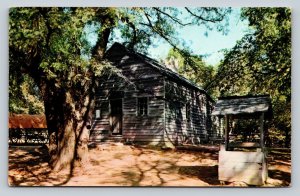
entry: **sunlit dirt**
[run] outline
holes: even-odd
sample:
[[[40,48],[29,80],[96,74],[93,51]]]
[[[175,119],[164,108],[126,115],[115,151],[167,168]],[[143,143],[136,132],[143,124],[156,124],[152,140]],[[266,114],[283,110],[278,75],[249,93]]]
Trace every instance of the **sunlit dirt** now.
[[[166,150],[161,150],[135,146],[125,145],[117,143],[109,143],[99,145],[93,148],[89,149],[89,164],[74,169],[72,175],[51,172],[51,169],[48,163],[47,149],[43,147],[10,147],[9,152],[9,170],[8,183],[13,186],[248,186],[242,182],[228,182],[224,184],[218,180],[218,152]],[[274,152],[269,163],[269,177],[265,186],[286,186],[290,185],[291,171],[290,153],[286,153]]]

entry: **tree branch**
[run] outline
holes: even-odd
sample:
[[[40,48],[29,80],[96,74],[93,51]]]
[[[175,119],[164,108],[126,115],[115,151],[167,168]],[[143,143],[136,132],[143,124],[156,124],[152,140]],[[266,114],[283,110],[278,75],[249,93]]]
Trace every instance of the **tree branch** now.
[[[126,17],[122,19],[124,20],[124,21],[128,23],[129,27],[133,30],[133,35],[130,42],[129,43],[128,48],[133,50],[135,45],[137,42],[137,30],[134,24],[130,21],[128,17]]]
[[[159,29],[154,26],[153,25],[151,21],[150,17],[148,13],[144,11],[145,16],[148,22],[148,24],[146,23],[139,23],[141,24],[149,27],[156,33],[160,36],[171,45],[174,49],[175,50],[179,52],[185,60],[187,60],[189,65],[195,70],[198,69],[192,64],[194,63],[193,59],[192,59],[190,54],[187,52],[183,50],[176,46],[178,45],[176,44],[172,41],[170,37],[168,37]]]
[[[212,23],[216,22],[220,22],[224,19],[225,15],[226,14],[222,15],[221,13],[219,18],[210,19],[208,18],[204,18],[203,16],[199,15],[196,14],[189,9],[190,8],[185,7],[185,9],[188,13],[197,18],[204,21],[209,22],[214,22]]]
[[[189,23],[183,23],[179,20],[181,19],[175,18],[177,17],[172,16],[169,14],[163,11],[156,7],[153,7],[153,9],[162,14],[168,17],[175,22],[181,25],[181,26],[185,26],[193,24],[191,22]]]

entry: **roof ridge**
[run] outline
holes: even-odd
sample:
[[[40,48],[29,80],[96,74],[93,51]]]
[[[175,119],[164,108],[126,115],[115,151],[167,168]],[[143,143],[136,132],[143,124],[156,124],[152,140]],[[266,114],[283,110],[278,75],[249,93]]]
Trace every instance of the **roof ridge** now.
[[[144,57],[149,60],[153,62],[150,63],[155,63],[155,66],[158,66],[166,70],[167,70],[173,74],[175,74],[178,78],[179,76],[181,80],[182,79],[189,83],[193,84],[193,85],[201,90],[205,90],[204,89],[188,79],[176,72],[169,68],[164,64],[161,63],[155,59],[152,58],[148,56],[135,51],[131,51],[131,50],[128,52],[135,53],[133,54],[138,55]]]
[[[175,72],[167,67],[166,66],[165,64],[162,64],[156,60],[144,54],[138,52],[131,49],[126,48],[124,45],[118,42],[115,42],[111,47],[109,50],[115,46],[120,46],[128,53],[136,56],[140,58],[144,61],[160,71],[161,71],[168,76],[174,79],[176,79],[198,90],[203,92],[208,95],[210,99],[214,102],[215,102],[212,98],[207,92],[207,91],[203,89],[204,88],[197,85],[197,84],[191,81],[178,73]]]

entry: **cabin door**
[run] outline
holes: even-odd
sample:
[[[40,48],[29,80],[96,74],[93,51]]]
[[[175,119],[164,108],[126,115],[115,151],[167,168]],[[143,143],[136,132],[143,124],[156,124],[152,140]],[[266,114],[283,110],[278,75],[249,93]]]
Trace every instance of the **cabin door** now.
[[[111,110],[110,121],[111,133],[115,135],[121,135],[122,133],[122,99],[114,99],[116,100],[111,100],[110,103]]]

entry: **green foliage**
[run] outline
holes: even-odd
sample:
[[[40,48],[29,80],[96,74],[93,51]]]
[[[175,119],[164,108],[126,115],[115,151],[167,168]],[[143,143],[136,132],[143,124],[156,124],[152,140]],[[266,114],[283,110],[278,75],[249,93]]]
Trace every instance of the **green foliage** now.
[[[281,132],[281,135],[285,135],[286,146],[289,146],[291,127],[291,10],[288,8],[244,8],[242,11],[242,17],[249,20],[249,24],[252,29],[250,33],[246,35],[236,44],[234,48],[226,52],[225,58],[219,67],[214,83],[211,84],[210,88],[215,87],[219,89],[221,96],[231,95],[260,94],[270,94],[272,99],[274,114],[274,118],[272,126],[273,132]]]
[[[159,37],[165,40],[188,59],[191,59],[189,51],[183,50],[183,41],[176,38],[176,26],[185,26],[178,16],[181,9],[175,8],[87,8],[37,7],[33,8],[25,7],[19,8],[11,8],[9,12],[9,56],[10,68],[10,110],[25,113],[38,112],[38,106],[33,104],[36,99],[43,102],[47,119],[47,126],[51,138],[49,146],[49,153],[52,157],[51,161],[53,168],[57,171],[64,169],[72,171],[74,164],[74,160],[84,162],[87,148],[85,126],[91,118],[97,85],[101,85],[97,77],[104,73],[113,73],[122,77],[120,73],[112,68],[109,63],[104,61],[104,55],[110,39],[115,36],[114,29],[119,29],[126,46],[131,49],[145,52],[149,45],[153,44],[153,38]],[[219,22],[225,18],[228,9],[206,8],[198,9],[184,9],[190,14],[191,24],[201,25],[215,22]],[[98,34],[95,45],[91,44],[84,29],[94,25]],[[33,97],[26,96],[26,92],[41,93],[37,96]],[[34,109],[21,108],[28,103],[32,104]],[[20,84],[25,81],[20,89],[16,86]],[[32,79],[33,85],[27,77]]]
[[[150,45],[156,44],[154,38],[162,38],[172,46],[185,60],[181,72],[189,73],[191,78],[196,82],[205,85],[202,81],[196,79],[212,77],[213,69],[205,67],[201,59],[192,55],[190,51],[185,49],[184,40],[178,39],[176,29],[188,25],[206,26],[209,30],[212,24],[217,24],[220,31],[225,31],[222,21],[226,19],[230,9],[220,8],[173,8],[169,7],[159,8],[86,8],[38,7],[34,8],[26,7],[19,8],[11,8],[9,12],[9,32],[10,90],[10,112],[39,113],[43,111],[38,103],[44,103],[46,111],[53,112],[54,119],[63,119],[67,116],[84,116],[86,103],[84,97],[92,92],[94,78],[104,73],[113,72],[119,74],[109,63],[102,60],[109,40],[115,38],[114,30],[119,30],[123,42],[128,48],[145,53]],[[88,38],[89,34],[85,33],[85,28],[93,28],[93,32],[97,32],[96,43],[91,45]],[[81,114],[66,114],[78,109],[83,108]],[[66,95],[73,99],[66,101]],[[26,94],[34,96],[29,99]],[[68,101],[69,108],[64,107]],[[201,70],[193,74],[193,70]]]
[[[44,108],[43,103],[41,99],[38,87],[30,77],[26,75],[22,77],[14,78],[14,74],[10,73],[9,78],[9,112],[12,113],[17,113],[36,114],[40,114],[44,112]]]
[[[157,45],[156,41],[160,38],[164,39],[168,43],[175,49],[177,50],[188,60],[191,53],[187,50],[183,39],[179,39],[178,36],[177,29],[190,25],[204,26],[210,31],[215,25],[218,30],[226,34],[227,30],[228,15],[232,10],[229,8],[187,8],[165,7],[153,7],[151,8],[120,8],[120,20],[117,27],[121,32],[121,36],[124,40],[124,44],[129,48],[136,50],[140,52],[147,53],[148,45]]]
[[[11,8],[9,14],[9,25],[10,71],[10,84],[9,88],[10,96],[9,108],[10,112],[19,113],[40,113],[45,111],[41,105],[43,96],[39,95],[42,81],[48,81],[47,83],[53,85],[59,89],[72,89],[74,85],[83,84],[88,75],[89,64],[81,58],[80,50],[85,44],[82,32],[84,26],[95,14],[93,10],[88,8],[80,8],[76,9],[66,8]]]
[[[215,72],[215,70],[213,66],[207,65],[205,63],[200,56],[192,55],[191,54],[190,60],[192,60],[192,62],[187,62],[188,60],[183,56],[177,50],[171,49],[168,54],[166,61],[170,62],[171,61],[177,61],[177,72],[196,84],[204,88],[211,83],[214,78]],[[191,63],[193,63],[192,65],[191,67]]]
[[[18,86],[23,82],[30,81],[24,77],[28,74],[33,80],[28,83],[32,82],[40,89],[43,80],[45,82],[53,88],[57,88],[55,92],[80,89],[78,93],[74,92],[74,96],[78,96],[83,92],[87,92],[89,82],[91,77],[100,75],[104,72],[111,70],[111,68],[107,62],[100,62],[97,56],[97,50],[101,50],[105,51],[108,40],[104,39],[112,39],[115,35],[113,29],[119,29],[125,45],[129,48],[146,53],[149,45],[155,44],[154,40],[159,37],[166,40],[170,44],[184,57],[187,64],[192,65],[197,58],[190,56],[190,51],[183,49],[184,44],[183,40],[177,39],[176,29],[188,25],[205,25],[209,29],[211,24],[218,23],[218,30],[222,31],[221,25],[221,21],[227,18],[226,14],[230,12],[230,9],[216,8],[173,8],[169,7],[157,8],[63,8],[59,7],[41,8],[19,7],[21,8],[11,8],[9,12],[10,86],[10,95],[11,99],[10,106],[10,112],[18,112],[19,98],[24,105],[28,105],[24,102],[24,95],[17,96],[21,91]],[[89,34],[85,33],[85,28],[94,28],[93,31],[98,33],[96,47],[88,41]],[[33,85],[29,85],[30,91],[33,91]],[[195,76],[191,76],[197,83]],[[181,69],[188,71],[187,67]],[[35,111],[41,111],[37,107]]]
[[[239,87],[243,86],[242,82],[251,80],[248,86],[252,87],[247,90],[256,93],[267,90],[271,95],[282,94],[290,98],[291,74],[291,27],[290,10],[286,8],[244,8],[242,14],[243,17],[248,19],[250,25],[253,29],[253,33],[246,35],[242,40],[238,41],[235,47],[231,50],[227,51],[225,59],[219,69],[218,77],[218,81],[221,86],[220,90],[222,94],[226,92],[232,94],[236,91],[240,91]]]

